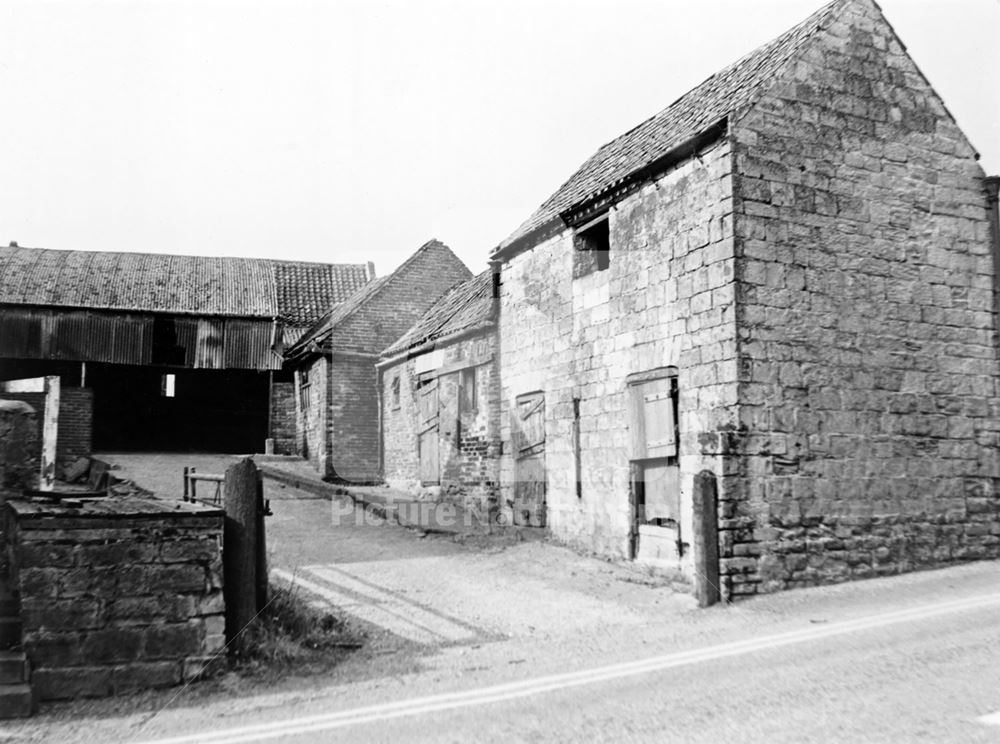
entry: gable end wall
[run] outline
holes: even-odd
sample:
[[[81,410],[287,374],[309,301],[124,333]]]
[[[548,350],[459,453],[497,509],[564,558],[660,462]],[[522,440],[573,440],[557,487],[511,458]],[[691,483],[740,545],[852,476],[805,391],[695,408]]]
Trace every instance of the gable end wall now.
[[[1000,432],[992,287],[994,281],[982,174],[968,143],[871,3],[855,3],[803,51],[760,103],[733,127],[734,143],[741,432],[739,474],[722,507],[733,515],[721,543],[727,592],[737,595],[900,572],[962,560],[1000,556]]]

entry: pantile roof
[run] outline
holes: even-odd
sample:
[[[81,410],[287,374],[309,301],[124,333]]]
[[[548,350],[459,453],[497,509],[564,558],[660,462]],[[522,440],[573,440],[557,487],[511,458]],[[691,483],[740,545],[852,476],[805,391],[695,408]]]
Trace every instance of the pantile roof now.
[[[382,357],[389,357],[408,351],[416,351],[436,342],[446,340],[462,333],[492,328],[496,321],[496,303],[493,296],[493,270],[487,270],[471,279],[457,284],[442,297],[410,330],[383,352]]]

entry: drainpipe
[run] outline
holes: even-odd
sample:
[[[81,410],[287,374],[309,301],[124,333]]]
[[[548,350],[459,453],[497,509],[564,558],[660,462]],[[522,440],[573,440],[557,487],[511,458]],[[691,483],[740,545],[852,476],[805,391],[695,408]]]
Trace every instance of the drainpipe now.
[[[989,176],[984,181],[987,194],[987,208],[989,220],[990,239],[993,259],[994,305],[996,317],[995,322],[998,326],[994,328],[1000,339],[1000,217],[998,217],[998,191],[1000,191],[1000,176]]]
[[[376,388],[378,412],[377,418],[378,424],[377,453],[377,465],[378,471],[377,476],[383,483],[385,482],[384,473],[384,429],[383,406],[383,370],[376,365],[375,367],[376,377]]]

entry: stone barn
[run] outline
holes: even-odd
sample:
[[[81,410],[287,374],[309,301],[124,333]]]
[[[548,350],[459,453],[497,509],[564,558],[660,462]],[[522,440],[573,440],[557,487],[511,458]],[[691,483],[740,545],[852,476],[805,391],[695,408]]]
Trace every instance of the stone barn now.
[[[500,388],[496,332],[496,309],[492,271],[487,271],[449,290],[405,335],[383,352],[380,370],[382,438],[382,469],[386,484],[399,489],[434,494],[476,509],[487,509],[496,498],[499,480],[500,414]]]
[[[542,513],[553,536],[608,556],[639,557],[692,576],[694,476],[708,471],[717,485],[716,529],[723,594],[729,597],[917,569],[962,560],[1000,556],[1000,409],[994,293],[997,271],[989,230],[997,182],[984,176],[977,154],[873,0],[836,0],[788,32],[706,80],[659,113],[599,149],[492,255],[501,277],[499,334],[502,381],[502,484],[515,518]]]
[[[324,477],[355,482],[373,482],[381,480],[379,464],[379,412],[376,367],[381,352],[400,337],[453,285],[470,277],[471,272],[447,246],[435,239],[420,248],[389,275],[374,280],[317,321],[286,353],[286,368],[294,371],[296,418],[296,452],[308,460]]]
[[[251,259],[32,249],[13,246],[0,248],[0,381],[59,375],[63,390],[64,413],[82,441],[91,441],[96,450],[200,450],[224,452],[261,452],[268,437],[292,447],[294,422],[290,381],[283,381],[282,346],[297,339],[311,322],[373,278],[371,265],[319,264]]]

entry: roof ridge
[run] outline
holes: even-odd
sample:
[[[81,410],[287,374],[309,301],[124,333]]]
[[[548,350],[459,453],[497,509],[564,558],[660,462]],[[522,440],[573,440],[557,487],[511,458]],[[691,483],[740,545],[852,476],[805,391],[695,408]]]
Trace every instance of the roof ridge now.
[[[832,0],[784,32],[755,48],[686,91],[667,106],[601,146],[577,168],[575,172],[493,251],[494,256],[551,223],[567,210],[597,195],[667,155],[685,141],[709,130],[733,112],[759,98],[774,76],[767,74],[768,67],[782,65],[808,42],[831,16],[844,6],[860,0]]]

